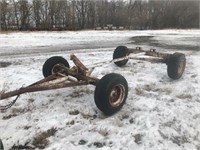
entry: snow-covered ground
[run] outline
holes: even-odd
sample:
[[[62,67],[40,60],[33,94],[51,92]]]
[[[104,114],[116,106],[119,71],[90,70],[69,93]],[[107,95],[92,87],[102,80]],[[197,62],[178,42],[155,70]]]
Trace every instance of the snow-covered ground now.
[[[150,31],[88,31],[66,32],[34,32],[0,33],[0,91],[4,90],[8,91],[28,85],[42,78],[42,66],[46,59],[52,56],[62,56],[68,60],[71,67],[73,64],[69,59],[71,53],[75,54],[86,66],[90,66],[94,63],[111,60],[115,48],[120,45],[124,45],[130,48],[134,48],[141,45],[143,49],[155,48],[159,51],[171,53],[177,52],[181,52],[185,54],[187,60],[186,69],[182,77],[178,80],[171,80],[167,75],[167,66],[164,64],[157,64],[143,61],[129,60],[125,67],[120,68],[111,63],[97,67],[91,75],[100,78],[109,73],[115,72],[124,76],[128,82],[129,86],[129,93],[126,103],[121,110],[112,116],[108,117],[101,113],[95,105],[94,100],[94,93],[95,87],[91,85],[32,93],[21,95],[15,105],[6,111],[0,111],[0,137],[4,144],[5,149],[34,147],[34,144],[37,148],[54,149],[72,150],[79,149],[83,149],[124,150],[124,149],[131,150],[200,150],[200,58],[199,46],[200,36],[200,30],[160,30]],[[5,105],[9,101],[1,100],[0,105]]]

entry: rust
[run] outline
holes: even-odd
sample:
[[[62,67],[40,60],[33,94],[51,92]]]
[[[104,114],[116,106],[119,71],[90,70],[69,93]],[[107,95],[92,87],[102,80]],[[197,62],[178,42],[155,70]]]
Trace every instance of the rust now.
[[[41,91],[56,89],[61,88],[71,87],[76,86],[85,85],[89,84],[96,85],[99,79],[88,75],[86,74],[89,74],[88,68],[86,68],[84,64],[74,55],[71,55],[71,58],[76,66],[72,67],[71,69],[63,66],[58,66],[61,67],[60,71],[54,74],[36,82],[26,87],[23,87],[19,89],[13,91],[7,92],[0,92],[0,100],[8,98],[14,96],[18,96],[22,94],[27,93]]]
[[[137,47],[133,49],[128,49],[130,55],[131,53],[134,54],[146,53],[143,55],[154,57],[156,58],[147,59],[145,58],[131,58],[133,59],[138,59],[148,61],[154,62],[167,63],[167,61],[171,54],[164,53],[158,52],[157,53],[156,49],[150,49],[149,51],[145,50],[144,51],[141,47]],[[129,57],[130,59],[131,57],[131,56]],[[156,59],[157,57],[157,61]]]
[[[136,54],[141,53],[146,51],[142,50],[142,48],[141,47],[137,47],[132,49],[128,48],[129,55],[131,53],[132,53]]]
[[[80,81],[78,82],[64,82],[57,84],[50,84],[46,83],[31,85],[33,86],[23,87],[17,90],[11,91],[6,93],[2,93],[0,96],[0,100],[15,96],[20,95],[25,93],[29,93],[33,92],[42,91],[55,89],[62,88],[77,86],[89,84],[85,81]]]
[[[71,55],[70,58],[74,63],[77,67],[78,68],[78,72],[80,72],[84,75],[86,75],[89,69],[74,55]]]
[[[145,55],[155,57],[166,59],[168,57],[169,57],[170,54],[162,53],[158,52],[157,53],[155,49],[151,49],[153,50],[147,51]]]
[[[154,63],[165,63],[165,59],[153,58],[129,58],[132,59],[137,60],[148,61]]]
[[[24,93],[40,91],[55,89],[69,87],[84,85],[90,84],[95,85],[96,85],[99,80],[98,78],[92,77],[90,75],[93,70],[89,71],[89,69],[74,55],[70,55],[70,59],[74,62],[75,66],[71,68],[68,68],[64,66],[58,66],[61,68],[60,71],[52,75],[34,83],[26,87],[23,87],[17,90],[12,91],[8,92],[0,92],[0,100],[19,95]],[[125,57],[109,61],[108,62],[108,63],[118,61],[125,59],[135,59],[156,62],[166,63],[168,59],[171,54],[162,53],[158,52],[157,53],[155,49],[151,49],[150,51],[142,50],[141,46],[134,49],[127,49],[128,53],[129,54]],[[154,57],[156,58],[146,58],[136,57],[136,56],[145,55]],[[132,53],[135,54],[135,57],[132,57],[128,55]],[[95,65],[98,65],[103,63],[101,62]],[[106,62],[102,62],[104,63],[106,63]],[[91,68],[94,69],[94,68],[95,67]]]

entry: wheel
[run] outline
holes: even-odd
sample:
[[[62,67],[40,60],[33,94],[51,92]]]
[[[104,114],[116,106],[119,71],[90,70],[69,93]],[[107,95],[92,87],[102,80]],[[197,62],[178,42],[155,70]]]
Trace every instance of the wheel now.
[[[185,69],[186,63],[186,59],[184,54],[180,53],[175,53],[169,57],[167,64],[168,65],[167,68],[167,72],[169,77],[173,79],[179,79],[182,75]]]
[[[47,77],[58,72],[62,70],[62,67],[68,67],[69,69],[69,64],[66,59],[62,58],[64,57],[56,56],[54,56],[46,60],[46,62],[44,63],[42,71],[43,71],[43,76],[46,77]]]
[[[0,141],[0,150],[4,150],[4,148],[1,138]]]
[[[115,50],[113,54],[113,59],[121,58],[126,56],[129,55],[128,48],[125,46],[118,46]],[[128,59],[124,59],[126,60],[122,60],[120,61],[114,62],[116,65],[120,67],[125,65],[128,61]]]
[[[108,74],[101,78],[98,82],[95,89],[94,98],[96,106],[105,114],[107,115],[111,115],[115,113],[121,109],[125,102],[128,94],[128,84],[125,78],[119,74],[111,73],[112,74]]]

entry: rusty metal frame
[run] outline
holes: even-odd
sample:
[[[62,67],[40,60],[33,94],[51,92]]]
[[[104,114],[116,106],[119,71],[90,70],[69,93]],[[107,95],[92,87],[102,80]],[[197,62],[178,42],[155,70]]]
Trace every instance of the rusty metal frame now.
[[[152,62],[155,63],[167,63],[168,59],[172,54],[164,53],[157,52],[155,49],[151,49],[148,51],[149,50],[144,50],[140,47],[136,47],[135,49],[131,49],[127,48],[127,55],[123,57],[115,59],[108,61],[99,62],[94,64],[90,66],[89,65],[90,70],[91,70],[98,66],[102,66],[103,64],[116,62],[129,59],[139,60]]]
[[[152,62],[157,63],[166,63],[168,62],[168,58],[173,54],[165,53],[158,52],[154,49],[146,50],[144,50],[140,47],[136,47],[135,49],[131,49],[127,48],[127,55],[123,57],[115,59],[109,62],[116,62],[129,59],[139,60]]]
[[[41,80],[34,83],[30,85],[25,87],[20,87],[22,88],[13,91],[7,92],[1,91],[0,94],[0,100],[6,99],[10,97],[17,96],[21,95],[21,94],[39,91],[43,91],[48,90],[62,88],[77,86],[90,84],[95,85],[99,79],[91,76],[92,71],[88,71],[90,70],[74,55],[71,55],[70,58],[74,63],[76,65],[71,68],[68,68],[63,66],[59,66],[61,67],[60,71]]]
[[[173,54],[159,53],[158,51],[157,53],[155,49],[148,50],[150,51],[143,50],[139,47],[134,48],[136,49],[128,49],[127,47],[127,56],[121,58],[115,59],[108,61],[101,62],[94,64],[88,69],[75,55],[71,55],[70,58],[74,63],[76,65],[71,68],[68,68],[63,66],[59,66],[62,67],[61,71],[45,78],[30,85],[26,87],[21,87],[20,89],[8,92],[0,91],[0,100],[6,99],[10,97],[17,96],[18,96],[25,93],[32,92],[48,90],[62,88],[77,86],[91,84],[95,86],[99,79],[91,76],[91,74],[93,71],[95,67],[100,66],[104,64],[130,59],[142,60],[147,61],[161,63],[167,63],[168,58]],[[152,56],[150,57],[140,57],[145,55],[148,56]],[[129,55],[132,54],[134,55]]]
[[[132,59],[141,60],[153,62],[160,63],[167,63],[168,59],[172,54],[158,52],[154,49],[147,50],[143,50],[141,47],[137,47],[134,49],[127,49],[128,51],[128,55],[133,54],[135,55],[133,56],[128,56],[129,59]],[[142,55],[151,56],[149,57],[138,57],[136,56],[140,56]]]

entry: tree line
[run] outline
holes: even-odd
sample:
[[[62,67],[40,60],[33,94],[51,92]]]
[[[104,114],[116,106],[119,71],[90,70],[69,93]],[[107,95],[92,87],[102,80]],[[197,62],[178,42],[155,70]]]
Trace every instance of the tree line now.
[[[200,2],[195,0],[182,1],[166,0],[161,1],[153,0],[144,1],[140,0],[0,0],[0,26],[1,30],[69,30],[92,29],[96,27],[102,27],[106,26],[110,24],[117,27],[122,26],[128,29],[152,29],[175,28],[199,28],[199,8]]]

